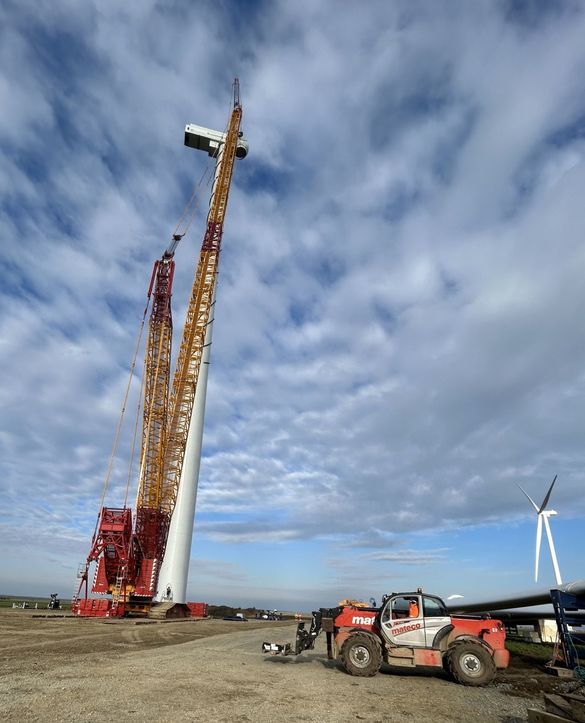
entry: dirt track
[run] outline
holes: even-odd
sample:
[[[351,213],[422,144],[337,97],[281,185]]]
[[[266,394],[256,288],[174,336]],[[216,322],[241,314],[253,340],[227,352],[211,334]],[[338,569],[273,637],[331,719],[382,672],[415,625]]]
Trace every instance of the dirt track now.
[[[255,723],[282,721],[340,722],[347,721],[498,721],[508,723],[526,720],[525,709],[539,700],[509,694],[514,691],[514,671],[500,673],[495,685],[477,690],[450,683],[443,674],[425,675],[419,672],[393,674],[386,665],[375,678],[361,679],[347,676],[336,662],[327,660],[321,639],[315,651],[296,658],[264,657],[260,651],[262,640],[291,641],[295,633],[293,624],[254,622],[194,621],[143,625],[128,620],[109,623],[68,618],[33,619],[30,613],[9,610],[0,612],[0,719],[10,721],[100,721],[109,720],[174,722],[179,721],[249,721]]]

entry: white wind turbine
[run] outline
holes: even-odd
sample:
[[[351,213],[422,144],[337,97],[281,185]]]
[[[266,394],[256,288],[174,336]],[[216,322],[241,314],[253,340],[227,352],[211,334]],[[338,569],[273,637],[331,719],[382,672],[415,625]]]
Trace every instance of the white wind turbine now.
[[[548,517],[558,514],[556,511],[551,509],[547,510],[546,507],[549,501],[553,487],[557,478],[556,474],[550,487],[540,507],[534,501],[518,484],[521,490],[528,499],[534,508],[537,514],[536,548],[535,559],[535,582],[538,581],[539,560],[542,537],[542,530],[543,522],[545,528],[550,550],[557,585],[561,585],[562,582],[557,559],[553,540]]]

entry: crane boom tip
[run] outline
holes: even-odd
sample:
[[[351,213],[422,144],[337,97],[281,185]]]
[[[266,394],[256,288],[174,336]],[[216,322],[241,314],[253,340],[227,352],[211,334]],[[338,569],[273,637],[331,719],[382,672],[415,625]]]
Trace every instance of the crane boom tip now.
[[[233,83],[234,108],[237,108],[241,106],[240,97],[240,86],[238,77],[235,77]]]

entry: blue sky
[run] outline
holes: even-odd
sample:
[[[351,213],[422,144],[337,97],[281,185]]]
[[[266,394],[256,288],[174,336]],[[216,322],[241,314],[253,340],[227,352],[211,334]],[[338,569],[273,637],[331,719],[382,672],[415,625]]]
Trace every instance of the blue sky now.
[[[225,128],[233,76],[240,76],[249,157],[237,165],[225,229],[189,590],[191,599],[304,609],[421,585],[439,594],[508,591],[532,587],[535,520],[516,482],[538,500],[557,473],[552,524],[563,577],[583,578],[585,379],[585,256],[582,190],[585,182],[585,10],[580,2],[404,1],[359,3],[319,0],[288,2],[93,2],[8,0],[0,10],[0,301],[1,424],[0,431],[0,591],[33,595],[73,591],[75,569],[87,554],[153,260],[161,254],[207,159],[182,145],[185,123]],[[204,227],[201,213],[178,249],[174,302],[175,328],[180,330]],[[114,471],[109,504],[122,502],[131,432],[127,425]],[[543,554],[541,581],[553,582],[550,560]]]

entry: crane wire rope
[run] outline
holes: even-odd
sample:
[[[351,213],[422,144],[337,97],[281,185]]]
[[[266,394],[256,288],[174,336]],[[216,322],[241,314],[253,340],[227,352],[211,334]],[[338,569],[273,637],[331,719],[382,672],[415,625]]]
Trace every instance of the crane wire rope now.
[[[127,508],[129,490],[132,476],[132,472],[135,455],[136,441],[138,432],[144,385],[144,373],[141,379],[140,389],[139,393],[133,433],[131,448],[125,492],[123,508]]]
[[[142,338],[146,317],[150,303],[150,299],[148,299],[144,310],[137,337],[128,380],[116,429],[106,474],[93,536],[95,538],[102,509],[108,489],[115,457],[118,447],[122,425],[126,409],[127,402]]]
[[[186,204],[173,232],[173,237],[178,237],[183,238],[189,230],[196,213],[201,203],[201,197],[199,194],[199,190],[202,185],[205,178],[208,175],[207,181],[204,187],[208,187],[212,176],[210,174],[211,165],[209,162],[205,167],[203,172],[190,197]],[[184,231],[178,232],[182,224],[185,224]]]

